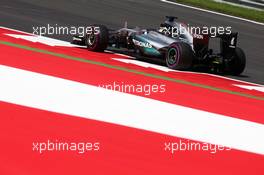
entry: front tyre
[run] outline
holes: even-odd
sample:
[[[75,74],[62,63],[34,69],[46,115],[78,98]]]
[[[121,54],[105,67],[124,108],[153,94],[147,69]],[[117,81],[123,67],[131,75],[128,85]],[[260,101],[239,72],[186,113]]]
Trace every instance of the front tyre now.
[[[107,48],[108,44],[108,36],[109,36],[107,27],[103,25],[94,25],[90,27],[92,30],[87,33],[85,38],[85,42],[88,50],[92,51],[101,52],[102,52]]]
[[[177,70],[187,70],[191,68],[193,63],[193,59],[194,57],[192,49],[187,43],[174,43],[170,45],[168,50],[166,54],[166,63],[169,68]]]
[[[246,64],[246,57],[244,52],[241,48],[237,47],[235,50],[233,57],[230,61],[229,63],[229,67],[231,75],[239,75],[244,71]]]

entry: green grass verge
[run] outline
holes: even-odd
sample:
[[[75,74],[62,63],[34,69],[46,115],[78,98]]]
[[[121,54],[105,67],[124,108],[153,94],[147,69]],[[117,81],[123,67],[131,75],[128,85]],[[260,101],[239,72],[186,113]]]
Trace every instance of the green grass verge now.
[[[212,0],[169,0],[171,1],[179,3],[185,4],[210,10],[227,14],[244,18],[260,22],[264,22],[264,11],[262,11],[251,9],[241,7],[233,5],[222,3],[216,2]]]

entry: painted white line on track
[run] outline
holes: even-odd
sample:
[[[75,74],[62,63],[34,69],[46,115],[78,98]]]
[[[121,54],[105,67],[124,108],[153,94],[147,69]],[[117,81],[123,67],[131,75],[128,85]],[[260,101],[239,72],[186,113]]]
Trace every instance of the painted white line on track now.
[[[264,155],[264,125],[257,123],[216,114],[194,109],[129,94],[108,90],[94,86],[32,72],[1,65],[0,68],[0,101],[7,102],[39,109],[77,116],[120,125],[137,128],[178,137],[227,146],[240,150],[251,152]]]
[[[146,62],[140,61],[135,59],[131,59],[115,58],[111,58],[114,60],[125,63],[129,64],[133,64],[139,66],[147,68],[151,68],[159,70],[165,72],[174,72],[187,74],[200,75],[205,75],[213,77],[222,78],[220,79],[225,79],[237,82],[249,84],[249,85],[262,86],[262,85],[254,83],[244,81],[230,78],[221,76],[219,75],[212,74],[199,72],[184,71],[176,70],[169,69],[168,67],[158,65]]]
[[[192,9],[201,11],[209,13],[218,15],[227,17],[240,20],[252,23],[259,25],[260,25],[264,26],[264,23],[259,22],[243,18],[230,15],[229,15],[222,13],[217,12],[204,9],[200,8],[187,5],[175,2],[173,2],[169,0],[159,0],[162,2],[175,5],[183,7],[190,8]]]
[[[51,46],[55,46],[68,47],[81,47],[78,45],[71,44],[70,42],[68,42],[56,39],[46,37],[42,36],[34,35],[33,36],[29,35],[11,34],[5,34],[5,35],[15,38],[22,39],[32,42],[36,43],[34,42],[36,42]]]
[[[9,30],[15,32],[19,32],[19,33],[33,36],[33,34],[31,33],[18,30],[6,27],[2,26],[0,26],[0,29],[4,29]]]
[[[234,86],[238,86],[238,87],[250,90],[254,90],[262,92],[264,92],[264,86],[255,86],[241,85],[234,84]]]

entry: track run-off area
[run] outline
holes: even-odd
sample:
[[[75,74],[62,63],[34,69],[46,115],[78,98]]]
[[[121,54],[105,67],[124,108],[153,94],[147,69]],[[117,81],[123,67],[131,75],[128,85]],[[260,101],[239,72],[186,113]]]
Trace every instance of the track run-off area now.
[[[182,174],[261,174],[264,170],[263,166],[264,158],[264,144],[263,140],[264,132],[264,97],[263,86],[251,83],[203,73],[184,72],[171,70],[164,67],[140,61],[127,56],[109,52],[101,53],[90,52],[85,49],[66,42],[48,38],[36,36],[23,32],[1,27],[0,32],[0,89],[1,143],[0,174],[61,174],[80,174],[84,173],[101,174],[162,174],[174,172]],[[40,154],[32,150],[32,142],[39,142],[49,140],[73,141],[77,142],[86,141],[100,142],[100,150],[83,154],[62,151],[58,152],[47,152]],[[214,154],[203,151],[182,151],[172,154],[164,150],[164,142],[176,142],[180,140],[211,143],[231,147],[231,150],[218,152]],[[134,85],[163,85],[165,91],[148,94],[105,89],[101,86],[114,83]]]

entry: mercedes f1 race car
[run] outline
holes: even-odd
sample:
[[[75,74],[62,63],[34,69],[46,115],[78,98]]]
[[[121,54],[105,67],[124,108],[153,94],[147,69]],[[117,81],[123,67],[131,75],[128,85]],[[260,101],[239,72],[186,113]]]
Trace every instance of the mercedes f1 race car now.
[[[215,37],[219,39],[219,43],[220,49],[219,53],[214,53],[213,49],[209,48],[209,42],[213,37],[208,34],[193,34],[185,30],[185,32],[179,32],[187,27],[182,23],[177,21],[177,17],[170,16],[166,16],[166,20],[160,25],[159,29],[141,29],[137,27],[132,29],[125,27],[117,30],[109,29],[103,25],[91,25],[92,31],[83,36],[73,36],[73,44],[83,45],[87,46],[87,49],[91,51],[102,52],[106,49],[117,51],[121,51],[126,54],[135,56],[137,58],[155,58],[164,60],[167,66],[172,69],[179,70],[191,70],[197,67],[202,67],[207,70],[214,73],[221,73],[235,75],[239,75],[244,71],[246,63],[246,58],[243,50],[236,46],[237,44],[237,38],[238,34],[230,32],[229,34],[217,34]],[[169,32],[168,29],[177,30],[178,32]]]

